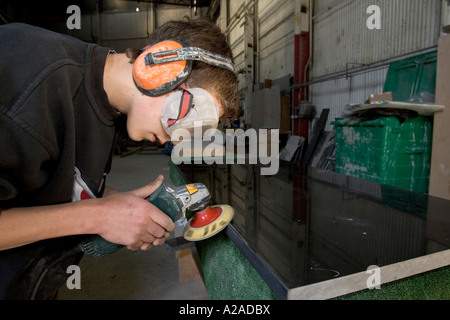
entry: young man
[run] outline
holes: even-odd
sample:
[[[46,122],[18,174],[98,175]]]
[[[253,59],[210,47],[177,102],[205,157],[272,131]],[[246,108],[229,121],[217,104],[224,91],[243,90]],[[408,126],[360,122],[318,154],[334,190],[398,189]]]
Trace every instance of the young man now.
[[[130,139],[166,142],[171,140],[167,129],[165,111],[167,102],[178,89],[157,95],[145,95],[133,77],[133,69],[136,59],[142,56],[142,50],[127,50],[127,54],[117,54],[110,50],[45,30],[21,24],[8,24],[0,27],[0,82],[0,299],[45,299],[53,295],[68,280],[67,267],[78,263],[82,255],[77,246],[86,235],[99,235],[108,241],[126,246],[130,250],[148,250],[154,245],[161,245],[175,228],[171,219],[145,199],[162,184],[162,176],[139,189],[125,193],[120,193],[105,187],[105,178],[109,170],[118,131],[118,121],[126,116],[127,131]],[[218,109],[221,119],[225,121],[238,115],[238,100],[237,79],[233,71],[194,60],[189,77],[183,82],[186,90],[204,89]],[[189,22],[171,22],[157,29],[149,38],[150,46],[168,39],[180,42],[185,46],[200,48],[233,59],[224,36],[214,24],[201,20]]]

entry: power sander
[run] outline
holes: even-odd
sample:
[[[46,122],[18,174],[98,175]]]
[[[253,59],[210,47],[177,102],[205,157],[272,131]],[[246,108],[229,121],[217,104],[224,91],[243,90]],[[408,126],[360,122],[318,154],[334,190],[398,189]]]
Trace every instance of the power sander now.
[[[209,206],[211,197],[209,192],[205,185],[200,183],[196,183],[173,188],[163,183],[147,200],[170,217],[175,222],[184,227],[183,236],[187,241],[199,241],[207,239],[215,235],[224,229],[232,220],[234,215],[234,211],[232,207],[227,205]],[[125,246],[108,242],[100,236],[93,236],[86,239],[80,243],[80,249],[87,255],[95,258],[99,258],[117,251]],[[188,211],[194,214],[188,222],[186,216]]]

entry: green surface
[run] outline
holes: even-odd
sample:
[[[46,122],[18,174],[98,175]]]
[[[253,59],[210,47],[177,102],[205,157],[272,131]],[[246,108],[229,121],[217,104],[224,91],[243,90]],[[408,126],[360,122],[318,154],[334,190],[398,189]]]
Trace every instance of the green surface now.
[[[337,119],[333,123],[336,128],[336,172],[403,189],[420,193],[428,193],[430,169],[433,127],[432,120],[426,117],[412,117],[402,123],[397,117],[383,117],[374,120],[366,121],[360,121],[344,119]]]
[[[388,284],[382,285],[380,290],[366,290],[335,299],[338,300],[450,300],[450,267],[440,269]]]
[[[197,243],[197,248],[200,258],[210,299],[215,300],[273,300],[277,298],[272,291],[231,240],[230,241],[223,232],[211,238]]]

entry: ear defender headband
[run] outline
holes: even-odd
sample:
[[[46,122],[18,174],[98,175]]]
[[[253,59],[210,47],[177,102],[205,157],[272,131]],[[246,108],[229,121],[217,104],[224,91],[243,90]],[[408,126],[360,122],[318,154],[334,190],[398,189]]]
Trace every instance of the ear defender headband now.
[[[195,47],[185,47],[177,41],[167,40],[152,46],[145,47],[143,52],[136,60],[133,67],[133,78],[136,85],[139,90],[146,95],[153,96],[158,96],[169,92],[181,86],[189,76],[192,69],[192,61],[201,61],[210,65],[230,70],[234,72],[234,67],[232,61],[227,57],[217,54]]]

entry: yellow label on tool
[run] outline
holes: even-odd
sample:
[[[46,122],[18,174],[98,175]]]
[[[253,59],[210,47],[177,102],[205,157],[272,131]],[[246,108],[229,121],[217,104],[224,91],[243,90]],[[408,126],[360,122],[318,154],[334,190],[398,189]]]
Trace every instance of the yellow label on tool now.
[[[195,188],[195,185],[191,184],[193,185],[186,185],[186,187],[188,191],[191,195],[197,192],[198,190],[199,189]]]

